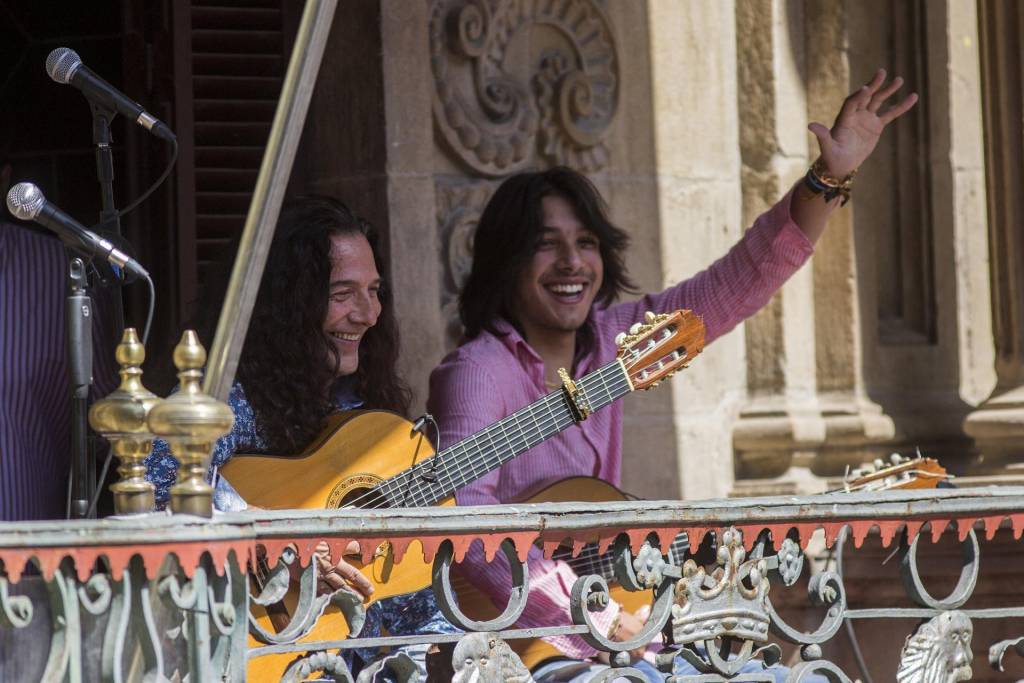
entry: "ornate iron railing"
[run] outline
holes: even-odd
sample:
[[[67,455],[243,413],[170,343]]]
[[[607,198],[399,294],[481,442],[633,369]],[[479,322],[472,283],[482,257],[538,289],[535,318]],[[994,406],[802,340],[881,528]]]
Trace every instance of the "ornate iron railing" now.
[[[668,681],[776,681],[779,669],[738,673],[748,661],[772,663],[781,658],[780,642],[796,644],[799,653],[784,680],[850,681],[857,676],[821,655],[846,620],[879,619],[905,637],[917,618],[923,622],[904,645],[896,676],[900,682],[969,680],[972,665],[972,623],[985,619],[1024,618],[1024,608],[1009,594],[1001,607],[973,608],[968,604],[976,585],[984,544],[1001,528],[1016,540],[1024,529],[1024,488],[996,487],[707,501],[590,503],[390,510],[258,511],[201,519],[184,516],[150,515],[92,521],[0,525],[0,676],[4,680],[86,681],[171,680],[188,675],[191,682],[259,680],[354,680],[343,654],[351,649],[447,642],[455,680],[528,681],[530,674],[508,644],[542,635],[577,634],[607,655],[612,667],[593,680],[647,680],[631,663],[629,652],[660,636],[663,642],[654,660],[669,674]],[[370,639],[315,632],[324,612],[337,610],[354,629],[362,617],[362,603],[346,590],[318,595],[318,563],[309,561],[313,547],[323,539],[339,551],[355,539],[369,562],[385,547],[394,560],[433,562],[433,591],[448,620],[468,633],[389,635]],[[616,579],[627,589],[646,592],[651,608],[646,627],[629,642],[611,642],[590,617],[607,602],[608,580],[600,574],[581,575],[572,592],[572,624],[539,629],[516,629],[515,622],[529,600],[523,562],[532,543],[552,552],[562,544],[582,553],[590,542],[610,553]],[[816,572],[807,584],[811,602],[822,610],[819,624],[809,631],[787,624],[772,601],[797,584],[804,565],[801,549],[818,529],[830,546],[847,536],[856,547],[872,532],[887,546],[895,544],[911,608],[851,607],[840,568]],[[512,566],[515,585],[505,612],[490,621],[466,617],[456,600],[451,565],[479,538],[490,556],[502,549]],[[933,597],[920,579],[921,548],[944,532],[958,535],[963,565],[955,588],[945,597]],[[289,589],[292,574],[300,578],[289,616],[267,629],[260,605],[275,605]],[[991,643],[990,660],[995,669],[1010,649],[1024,655],[1024,638]],[[681,533],[702,552],[662,555]],[[401,654],[383,662],[397,672],[411,671]],[[682,659],[698,674],[671,674],[673,663]]]

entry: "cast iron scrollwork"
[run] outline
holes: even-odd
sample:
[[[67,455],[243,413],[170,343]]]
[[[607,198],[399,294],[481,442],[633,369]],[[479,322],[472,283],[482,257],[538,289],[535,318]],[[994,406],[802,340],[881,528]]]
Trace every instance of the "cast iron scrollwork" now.
[[[519,618],[526,606],[528,594],[528,573],[526,563],[520,562],[511,541],[507,539],[501,543],[501,549],[510,566],[512,581],[512,586],[508,604],[500,615],[491,620],[477,621],[463,613],[458,604],[458,600],[451,582],[451,566],[454,559],[454,549],[450,540],[442,543],[434,559],[432,583],[433,591],[442,612],[451,623],[466,631],[499,631],[511,627]]]
[[[629,542],[621,535],[616,541],[611,551],[616,580],[629,591],[650,590],[653,597],[651,611],[643,627],[630,639],[618,641],[608,638],[591,619],[589,612],[603,610],[610,600],[608,584],[604,577],[597,575],[580,576],[573,586],[570,601],[572,619],[575,624],[587,625],[588,630],[580,635],[591,646],[610,653],[611,668],[598,674],[593,680],[600,682],[621,679],[642,683],[647,680],[641,672],[629,666],[630,660],[628,652],[646,645],[663,630],[672,613],[673,599],[673,583],[681,576],[680,569],[667,560],[660,549],[647,540],[634,557]]]
[[[104,680],[120,682],[128,679],[128,672],[124,670],[125,654],[133,647],[137,647],[141,654],[141,665],[147,680],[164,681],[165,668],[159,633],[155,621],[149,593],[150,587],[142,558],[135,555],[123,571],[121,580],[112,585],[105,574],[95,574],[80,591],[81,602],[91,614],[99,614],[101,607],[107,606],[110,610],[110,618],[107,623],[101,659],[101,664]],[[86,599],[89,593],[99,599]]]
[[[778,662],[782,651],[773,643],[756,648],[757,643],[766,643],[770,617],[768,561],[763,555],[763,540],[748,560],[740,531],[730,527],[721,534],[716,555],[716,567],[711,573],[691,559],[684,562],[681,579],[675,584],[674,601],[671,608],[673,641],[678,648],[659,654],[659,665],[667,669],[674,654],[689,662],[701,674],[709,676],[735,676],[752,658],[761,657],[766,664]],[[762,681],[759,674],[745,674],[744,678]]]
[[[249,631],[260,643],[273,644],[283,644],[292,643],[308,635],[328,606],[333,605],[342,613],[348,625],[351,638],[357,636],[365,620],[365,609],[359,597],[345,586],[331,593],[318,594],[319,567],[312,559],[300,574],[298,598],[287,625],[278,632],[272,632],[259,623],[257,616],[250,609],[249,620]],[[253,605],[264,607],[282,602],[290,588],[290,566],[299,561],[293,548],[285,547],[276,565],[262,581],[262,588],[257,595],[251,595],[250,600]]]
[[[76,575],[70,560],[65,559],[47,584],[51,599],[51,611],[53,622],[53,632],[51,636],[51,645],[46,667],[42,676],[42,681],[53,682],[68,680],[73,671],[77,670],[82,660],[81,641],[82,632],[79,609],[79,598]]]
[[[10,595],[10,582],[4,577],[0,577],[0,626],[19,628],[24,628],[32,621],[34,614],[34,609],[30,598],[26,596]]]
[[[336,683],[353,683],[353,679],[347,664],[341,656],[336,654],[321,651],[300,658],[289,665],[281,679],[281,683],[300,683],[307,680],[311,674],[318,673],[318,680],[332,680]]]
[[[1011,649],[1020,657],[1024,657],[1024,637],[1005,640],[996,643],[989,648],[989,663],[993,669],[1000,672],[1004,671],[1002,660],[1007,651]]]
[[[975,531],[971,528],[961,545],[962,569],[957,585],[947,597],[940,599],[933,598],[923,584],[918,570],[917,553],[920,533],[907,546],[903,546],[900,569],[905,588],[909,596],[920,605],[939,610],[953,610],[959,608],[969,599],[975,588],[980,568],[980,549]]]

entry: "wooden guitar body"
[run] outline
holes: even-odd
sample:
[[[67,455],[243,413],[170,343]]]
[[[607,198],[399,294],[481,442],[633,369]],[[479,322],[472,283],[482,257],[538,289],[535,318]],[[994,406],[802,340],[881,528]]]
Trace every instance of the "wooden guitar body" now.
[[[358,507],[380,507],[380,500],[361,500],[374,485],[435,454],[430,442],[413,431],[411,423],[398,415],[384,411],[350,411],[329,416],[327,426],[305,452],[297,456],[235,455],[219,471],[251,506],[270,509],[301,509],[336,508],[355,503]],[[389,545],[381,544],[371,565],[363,565],[357,558],[345,558],[369,578],[375,590],[366,606],[381,599],[416,591],[431,584],[431,564],[426,563],[413,543],[399,565],[394,564]],[[247,680],[261,683],[278,681],[295,654],[263,656],[253,661],[248,668]],[[336,608],[329,607],[305,640],[315,641],[343,639],[349,635],[348,623]],[[294,614],[299,592],[293,589],[283,601],[289,614]],[[258,608],[253,608],[262,627],[273,633],[271,617]],[[449,498],[438,505],[454,506],[454,498]],[[250,637],[250,648],[262,645]],[[402,571],[393,571],[397,565]]]
[[[237,454],[219,471],[251,506],[272,509],[307,509],[349,506],[370,508],[454,505],[454,492],[632,391],[651,389],[685,366],[704,349],[704,327],[700,318],[687,309],[665,314],[648,313],[617,340],[618,351],[613,361],[577,380],[567,379],[562,389],[556,390],[442,451],[445,471],[444,481],[434,475],[429,460],[434,457],[433,447],[404,418],[385,411],[355,411],[333,415],[319,437],[301,454],[290,456]],[[430,586],[432,568],[411,546],[396,567],[390,545],[382,542],[369,566],[350,560],[371,582],[375,590],[366,604]],[[558,483],[530,500],[622,500],[626,495],[597,480],[582,478]],[[349,635],[347,623],[339,611],[328,609],[304,640],[341,640]],[[249,681],[278,681],[293,655],[272,655],[254,660],[247,673]],[[274,618],[264,613],[257,620],[268,631],[274,631],[273,623],[288,619],[274,606]],[[626,606],[643,604],[642,597],[622,592],[616,596]],[[298,592],[293,590],[282,603],[289,614],[293,614]],[[522,424],[544,427],[524,429]]]

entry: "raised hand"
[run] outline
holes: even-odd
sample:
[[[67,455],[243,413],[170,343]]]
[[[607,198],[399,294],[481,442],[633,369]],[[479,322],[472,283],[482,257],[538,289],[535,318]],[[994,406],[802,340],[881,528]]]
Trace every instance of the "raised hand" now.
[[[884,104],[903,84],[902,77],[897,77],[884,86],[887,72],[880,68],[870,82],[852,94],[845,100],[831,129],[820,123],[811,123],[808,128],[817,137],[821,151],[821,158],[831,175],[841,180],[859,167],[873,151],[885,126],[912,108],[919,98],[916,93],[909,94],[902,101],[880,113]]]

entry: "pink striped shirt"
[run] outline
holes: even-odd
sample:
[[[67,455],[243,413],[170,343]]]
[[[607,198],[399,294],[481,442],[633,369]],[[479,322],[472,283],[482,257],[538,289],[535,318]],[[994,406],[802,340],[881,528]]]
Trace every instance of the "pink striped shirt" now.
[[[764,306],[776,290],[809,258],[814,248],[789,214],[789,195],[760,217],[728,254],[700,273],[660,293],[647,295],[639,300],[594,309],[590,315],[596,338],[592,351],[579,359],[571,375],[579,378],[611,361],[616,354],[615,336],[643,318],[643,313],[690,309],[704,318],[707,343],[722,335]],[[543,361],[509,322],[499,320],[497,326],[504,336],[484,332],[451,352],[431,374],[428,407],[439,423],[441,447],[451,445],[546,394]],[[594,476],[618,486],[621,474],[623,403],[616,402],[460,490],[456,496],[459,505],[482,505],[520,502],[561,479],[576,476]],[[529,557],[530,600],[518,624],[522,627],[538,627],[570,624],[569,598],[576,575],[565,562],[544,559],[539,549],[532,548]],[[507,562],[501,553],[487,566],[480,544],[474,544],[461,568],[464,574],[499,605],[506,604],[511,580]],[[552,637],[549,641],[568,656],[580,658],[591,656],[596,651],[577,636]],[[613,604],[601,613],[592,615],[596,623],[608,627],[620,608]]]

